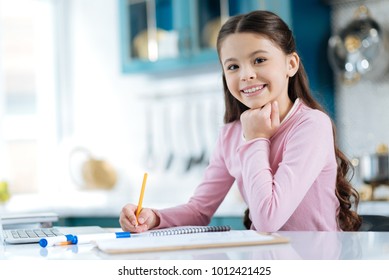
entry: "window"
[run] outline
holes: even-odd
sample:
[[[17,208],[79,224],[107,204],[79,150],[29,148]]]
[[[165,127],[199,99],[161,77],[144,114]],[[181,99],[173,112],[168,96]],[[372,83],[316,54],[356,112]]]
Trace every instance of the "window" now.
[[[54,161],[55,149],[60,137],[60,114],[58,80],[57,37],[58,22],[56,15],[59,1],[49,0],[0,0],[0,178],[8,181],[10,193],[33,193],[50,190],[53,186],[55,173],[51,165]]]

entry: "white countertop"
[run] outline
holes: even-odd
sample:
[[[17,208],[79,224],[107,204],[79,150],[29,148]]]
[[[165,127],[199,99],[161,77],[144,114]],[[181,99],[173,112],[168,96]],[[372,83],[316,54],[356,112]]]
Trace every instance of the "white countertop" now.
[[[389,232],[278,232],[283,236],[288,238],[291,242],[284,244],[264,245],[254,246],[232,247],[208,249],[186,250],[161,252],[125,254],[107,254],[100,251],[91,244],[85,244],[42,248],[37,244],[16,245],[0,244],[0,259],[34,259],[38,260],[53,259],[61,260],[65,259],[74,260],[89,260],[106,259],[113,260],[117,259],[124,260],[132,259],[137,260],[191,260],[211,259],[228,260],[334,260],[342,259],[345,260],[389,260]]]

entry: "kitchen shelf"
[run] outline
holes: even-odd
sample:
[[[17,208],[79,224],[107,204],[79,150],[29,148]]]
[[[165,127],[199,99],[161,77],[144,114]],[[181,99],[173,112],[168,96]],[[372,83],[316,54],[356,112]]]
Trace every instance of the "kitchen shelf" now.
[[[359,4],[364,5],[370,2],[375,2],[384,1],[382,0],[322,0],[323,3],[330,5],[337,5],[354,4]]]
[[[119,0],[120,29],[122,73],[158,73],[175,70],[187,69],[195,66],[218,65],[217,55],[214,43],[221,23],[231,16],[259,9],[264,9],[276,12],[287,22],[291,25],[289,4],[289,0],[190,0],[185,1],[179,0]]]

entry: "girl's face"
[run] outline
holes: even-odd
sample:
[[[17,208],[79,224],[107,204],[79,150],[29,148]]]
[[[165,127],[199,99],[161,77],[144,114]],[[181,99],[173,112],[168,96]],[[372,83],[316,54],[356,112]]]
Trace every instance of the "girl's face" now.
[[[220,58],[228,87],[233,96],[246,106],[253,109],[262,107],[269,102],[277,100],[279,104],[280,112],[281,116],[286,114],[291,105],[291,102],[288,97],[288,80],[297,72],[299,63],[299,56],[295,53],[287,55],[276,45],[266,37],[253,33],[234,33],[226,37],[222,43],[220,51]]]

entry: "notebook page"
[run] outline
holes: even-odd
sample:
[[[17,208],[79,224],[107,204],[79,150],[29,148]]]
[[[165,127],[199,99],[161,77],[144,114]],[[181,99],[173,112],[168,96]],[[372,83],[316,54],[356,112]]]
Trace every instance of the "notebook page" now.
[[[98,248],[107,253],[120,253],[143,252],[158,251],[175,250],[218,247],[243,246],[287,242],[287,239],[281,239],[272,235],[263,234],[250,230],[232,230],[234,231],[216,232],[212,232],[196,234],[169,235],[165,236],[145,236],[141,238],[113,239],[115,240],[102,240],[96,242]]]

